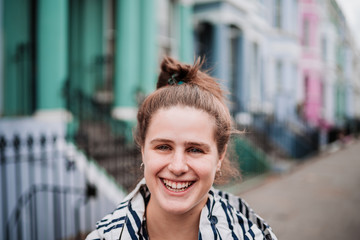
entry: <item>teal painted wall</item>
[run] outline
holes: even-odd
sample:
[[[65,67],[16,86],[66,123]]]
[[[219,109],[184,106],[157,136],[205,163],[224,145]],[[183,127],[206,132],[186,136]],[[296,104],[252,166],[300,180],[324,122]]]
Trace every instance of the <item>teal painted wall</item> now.
[[[0,0],[0,94],[0,116],[2,116],[4,112],[3,111],[3,106],[4,108],[3,101],[4,103],[3,94],[1,93],[5,92],[3,90],[4,81],[3,64],[3,19],[4,14],[3,9],[3,0]]]
[[[140,76],[140,89],[142,93],[148,94],[152,92],[155,88],[157,77],[157,71],[156,73],[157,63],[156,61],[157,57],[157,43],[156,39],[157,27],[155,12],[155,4],[156,0],[141,0],[141,6],[140,15],[141,19],[140,26],[141,27],[140,34],[140,49],[141,49],[139,58],[141,67]]]
[[[4,112],[8,115],[30,115],[37,110],[43,110],[64,109],[64,85],[68,79],[72,88],[81,88],[87,95],[93,95],[104,83],[104,66],[106,29],[105,0],[78,0],[66,1],[58,0],[54,1],[40,0],[4,0],[4,55],[4,93],[3,100]],[[136,93],[148,94],[154,90],[158,71],[157,54],[158,50],[156,12],[156,0],[124,0],[116,2],[116,22],[115,65],[115,74],[113,87],[115,107],[137,107]],[[178,48],[180,61],[193,62],[192,6],[177,4],[176,32],[180,35]],[[29,59],[24,60],[23,67],[17,63],[19,46],[29,46]],[[20,75],[18,69],[22,67],[27,70]]]
[[[140,0],[124,0],[117,2],[116,31],[116,52],[115,67],[114,100],[115,107],[136,107],[136,98],[135,96],[139,86],[139,80],[141,71],[139,58],[140,54],[139,50],[140,34],[139,24],[140,18]]]
[[[179,45],[179,60],[185,62],[189,63],[193,63],[195,54],[194,49],[193,26],[192,18],[193,14],[193,6],[191,5],[186,5],[179,3],[176,6],[177,9],[179,33],[179,37],[178,39],[180,40]]]
[[[84,79],[84,73],[82,69],[84,64],[82,60],[83,52],[83,26],[83,15],[82,6],[83,2],[78,0],[69,2],[69,34],[69,73],[70,87],[74,89],[81,89],[82,85],[81,84],[81,80]]]
[[[64,102],[62,90],[66,79],[68,76],[68,68],[67,64],[68,56],[68,8],[67,1],[58,1],[38,0],[38,9],[37,48],[37,63],[38,83],[37,87],[38,91],[37,98],[37,110],[61,109],[64,108]]]
[[[4,24],[3,31],[3,39],[4,45],[3,49],[4,53],[3,60],[4,78],[3,86],[4,90],[2,95],[4,104],[4,115],[10,116],[31,114],[34,109],[33,92],[32,88],[34,73],[32,68],[33,64],[32,38],[31,25],[32,21],[31,16],[31,7],[32,1],[18,0],[5,0],[3,3],[4,12],[1,16]]]
[[[85,88],[85,92],[89,95],[99,88],[102,84],[103,77],[102,58],[104,54],[103,42],[104,36],[103,30],[104,26],[103,21],[103,0],[89,0],[84,2],[83,6],[84,14],[83,27],[83,36],[82,40],[83,52],[82,59],[84,64],[82,69],[84,78],[81,79],[81,83]]]
[[[104,66],[103,68],[104,46],[104,10],[104,1],[100,0],[89,0],[85,1],[79,0],[70,1],[70,28],[69,65],[69,73],[72,87],[81,89],[88,95],[92,95],[96,90],[102,86],[103,82]]]
[[[344,83],[340,81],[339,80],[336,84],[335,91],[335,112],[337,123],[341,125],[342,124],[343,124],[346,117],[346,88]]]

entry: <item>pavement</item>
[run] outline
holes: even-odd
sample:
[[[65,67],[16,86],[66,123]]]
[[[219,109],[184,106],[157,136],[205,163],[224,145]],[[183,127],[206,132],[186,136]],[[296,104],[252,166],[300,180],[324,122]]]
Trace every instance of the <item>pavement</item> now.
[[[267,175],[242,183],[237,187],[233,187],[232,192],[242,197],[254,210],[258,214],[269,223],[279,240],[308,240],[323,239],[330,240],[337,239],[360,240],[360,141],[352,141],[343,145],[336,144],[322,153],[295,166],[285,173],[278,175]]]

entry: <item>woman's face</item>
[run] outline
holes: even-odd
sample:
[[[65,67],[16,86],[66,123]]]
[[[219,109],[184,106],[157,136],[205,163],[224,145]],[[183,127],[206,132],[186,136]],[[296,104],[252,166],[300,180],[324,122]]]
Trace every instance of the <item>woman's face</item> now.
[[[176,106],[168,109],[160,109],[153,116],[149,125],[144,145],[142,149],[142,153],[143,161],[145,166],[144,173],[147,185],[151,193],[150,205],[160,211],[162,210],[169,213],[178,214],[190,213],[194,211],[201,211],[207,200],[208,192],[213,183],[216,171],[220,169],[221,163],[223,156],[219,157],[214,134],[215,122],[214,118],[204,111],[189,107]]]

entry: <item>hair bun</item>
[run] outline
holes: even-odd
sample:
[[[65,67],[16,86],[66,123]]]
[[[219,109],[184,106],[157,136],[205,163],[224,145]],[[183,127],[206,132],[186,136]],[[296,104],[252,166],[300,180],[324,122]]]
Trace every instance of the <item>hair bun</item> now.
[[[157,89],[170,85],[182,83],[188,84],[195,85],[211,93],[216,97],[222,102],[226,102],[224,95],[225,95],[219,84],[216,79],[208,75],[206,71],[200,71],[200,68],[204,65],[204,60],[199,57],[196,59],[193,65],[185,64],[178,61],[170,57],[165,57],[161,63],[160,67],[161,71],[159,75],[157,85]]]
[[[181,63],[178,61],[170,57],[165,57],[162,61],[160,65],[161,72],[160,73],[158,79],[157,85],[157,89],[168,85],[172,85],[179,82],[184,83],[189,83],[193,82],[196,78],[197,73],[201,66],[200,63],[200,59],[198,59],[199,64],[190,65]]]

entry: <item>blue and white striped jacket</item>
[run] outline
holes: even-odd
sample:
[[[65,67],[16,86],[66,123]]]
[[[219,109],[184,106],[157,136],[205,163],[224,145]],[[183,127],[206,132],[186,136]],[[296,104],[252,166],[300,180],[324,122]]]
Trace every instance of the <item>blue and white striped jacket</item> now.
[[[242,199],[230,194],[221,192],[213,188],[209,192],[209,198],[201,213],[199,229],[199,240],[217,239],[261,240],[278,240],[267,223],[257,215],[253,211]],[[96,224],[96,229],[87,236],[86,240],[104,239],[109,240],[127,240],[129,239],[134,240],[149,239],[146,229],[145,210],[145,201],[149,198],[150,194],[143,179],[137,186],[112,213],[106,216]]]

